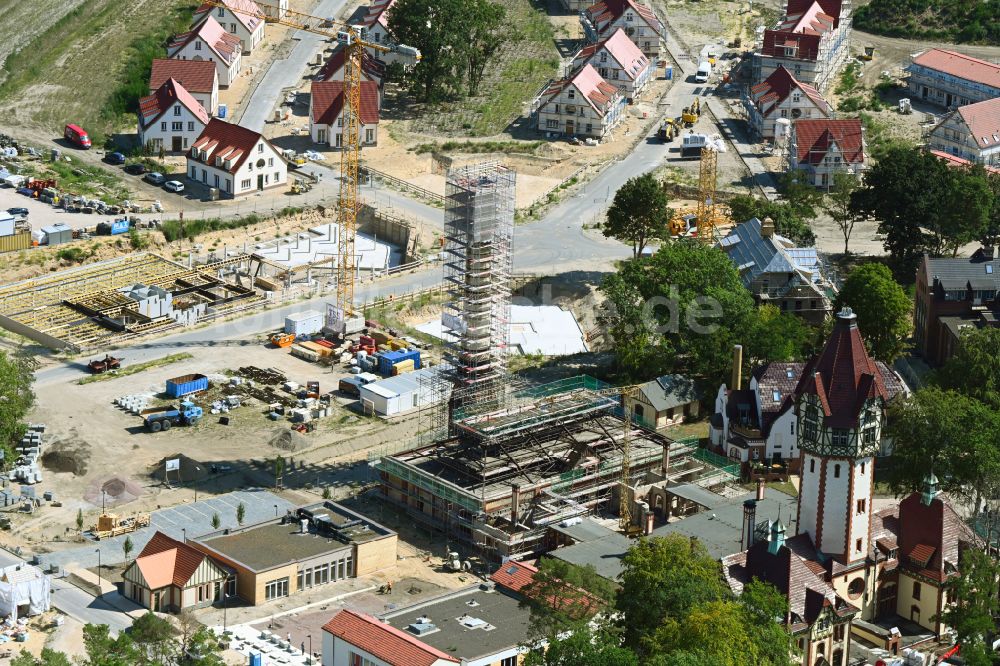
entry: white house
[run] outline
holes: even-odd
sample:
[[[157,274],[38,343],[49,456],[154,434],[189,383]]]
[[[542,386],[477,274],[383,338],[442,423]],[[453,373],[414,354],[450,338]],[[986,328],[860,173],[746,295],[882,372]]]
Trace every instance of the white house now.
[[[391,46],[395,43],[389,34],[388,23],[389,11],[393,6],[396,0],[373,0],[361,22],[363,28],[365,40],[372,43]],[[373,55],[377,57],[381,53],[371,49],[366,49]]]
[[[628,37],[652,63],[658,61],[661,53],[661,42],[665,35],[664,26],[651,8],[634,0],[603,0],[588,7],[581,13],[580,20],[588,42],[596,42],[610,36],[619,28],[623,29]]]
[[[844,119],[801,119],[792,123],[789,147],[789,171],[802,171],[813,186],[829,189],[833,185],[835,173],[848,173],[860,177],[866,167],[864,129],[860,118]]]
[[[798,81],[785,67],[780,66],[765,80],[749,89],[743,96],[743,104],[747,112],[748,123],[757,136],[766,139],[774,139],[776,135],[776,125],[779,119],[786,119],[789,124],[796,119],[830,118],[834,116],[833,110],[815,87]]]
[[[205,61],[162,59],[153,59],[150,77],[150,94],[154,93],[169,79],[174,79],[211,115],[215,115],[218,107],[218,97],[219,83],[218,74],[215,64],[210,61]]]
[[[198,61],[207,60],[215,63],[219,79],[219,86],[230,86],[240,74],[242,49],[238,37],[227,32],[212,16],[208,16],[191,31],[175,36],[167,46],[168,57],[173,59]]]
[[[202,132],[209,121],[210,117],[207,111],[180,83],[171,78],[166,81],[152,94],[139,100],[138,131],[140,143],[153,151],[181,152],[186,150]]]
[[[280,19],[285,17],[289,9],[289,4],[288,0],[269,0],[262,8],[264,13],[268,18],[275,19]]]
[[[761,47],[752,56],[752,76],[754,82],[760,82],[768,78],[774,70],[781,66],[789,70],[797,80],[811,85],[821,91],[825,90],[849,56],[849,43],[851,31],[851,0],[787,0],[784,17],[772,28],[764,31]]]
[[[342,137],[344,117],[344,82],[336,80],[331,81],[314,81],[311,86],[309,118],[310,124],[310,136],[315,143],[326,144],[339,148],[342,144]],[[361,122],[360,137],[362,146],[377,146],[379,115],[379,92],[377,83],[364,79],[361,83],[360,98],[360,118]]]
[[[570,78],[554,82],[544,91],[538,101],[537,114],[538,129],[543,132],[603,139],[622,120],[626,100],[621,90],[604,80],[592,65],[588,64]]]
[[[249,54],[263,41],[265,28],[264,11],[252,0],[217,0],[226,6],[219,6],[204,4],[197,9],[194,14],[195,25],[205,17],[210,15],[231,34],[236,35],[240,40],[243,54]]]
[[[287,164],[279,150],[260,134],[243,127],[213,118],[193,144],[187,156],[187,177],[208,187],[218,188],[222,195],[235,197],[266,189],[284,186],[287,181]]]
[[[342,608],[332,619],[323,626],[322,645],[322,666],[451,666],[461,663],[458,659],[430,646],[405,632],[366,614]]]
[[[654,69],[652,63],[628,37],[622,28],[618,28],[607,38],[599,42],[585,46],[575,55],[571,65],[571,71],[575,71],[590,63],[606,81],[618,87],[629,101],[637,98],[652,76]]]
[[[942,121],[930,131],[929,147],[966,160],[989,167],[1000,167],[1000,97],[960,107],[948,113]]]

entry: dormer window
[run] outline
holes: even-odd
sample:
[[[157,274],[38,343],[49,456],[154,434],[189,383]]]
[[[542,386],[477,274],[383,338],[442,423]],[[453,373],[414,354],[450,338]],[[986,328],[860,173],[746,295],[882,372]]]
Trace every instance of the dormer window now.
[[[772,397],[774,402],[776,403],[780,402],[781,398],[781,392],[775,389],[772,393]]]
[[[215,166],[221,166],[223,162],[221,156],[216,156],[215,161],[214,159]]]

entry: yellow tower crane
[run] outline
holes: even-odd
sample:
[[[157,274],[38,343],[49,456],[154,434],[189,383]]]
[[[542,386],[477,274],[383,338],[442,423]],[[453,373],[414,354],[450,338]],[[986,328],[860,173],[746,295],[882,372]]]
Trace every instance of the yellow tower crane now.
[[[714,244],[717,240],[717,228],[733,225],[728,206],[717,204],[717,175],[718,149],[710,143],[702,148],[700,157],[698,195],[697,205],[693,208],[678,209],[669,222],[669,231],[671,236],[678,237],[689,235],[696,228],[698,240],[708,244]]]
[[[421,60],[419,49],[403,45],[377,44],[363,40],[363,28],[286,9],[283,18],[276,18],[281,15],[276,6],[257,1],[257,6],[273,9],[273,17],[260,12],[255,17],[265,21],[325,36],[341,43],[346,50],[344,70],[344,94],[338,214],[339,229],[337,254],[336,305],[340,321],[334,327],[342,331],[344,323],[353,311],[354,286],[356,261],[355,248],[359,194],[359,172],[362,63],[365,47],[381,54],[390,54],[405,67],[414,65]],[[229,7],[216,0],[208,0],[206,4],[216,7]],[[336,31],[325,28],[340,26]]]
[[[637,396],[643,385],[628,385],[625,386],[594,390],[594,394],[602,396],[620,396],[622,400],[623,420],[622,457],[620,480],[619,515],[620,519],[620,529],[627,535],[632,536],[640,531],[639,526],[633,524],[631,506],[628,490],[630,486],[631,468],[631,417],[627,409],[626,398]]]

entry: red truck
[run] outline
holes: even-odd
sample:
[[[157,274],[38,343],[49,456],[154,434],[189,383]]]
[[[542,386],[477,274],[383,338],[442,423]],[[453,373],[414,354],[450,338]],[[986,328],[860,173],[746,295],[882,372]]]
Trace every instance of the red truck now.
[[[66,124],[64,131],[64,136],[67,141],[81,148],[86,149],[91,148],[91,141],[87,133],[80,126],[73,124]]]

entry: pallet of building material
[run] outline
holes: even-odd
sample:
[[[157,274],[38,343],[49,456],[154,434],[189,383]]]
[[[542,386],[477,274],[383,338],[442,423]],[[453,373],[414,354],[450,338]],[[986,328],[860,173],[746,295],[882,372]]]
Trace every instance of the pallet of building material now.
[[[275,385],[284,383],[287,379],[283,374],[273,369],[264,369],[254,366],[246,366],[238,369],[240,376],[262,384]]]
[[[102,514],[98,519],[97,525],[92,529],[92,533],[97,540],[114,537],[131,532],[150,525],[150,514],[146,513],[141,513],[134,516],[126,517],[122,518],[115,514]]]

